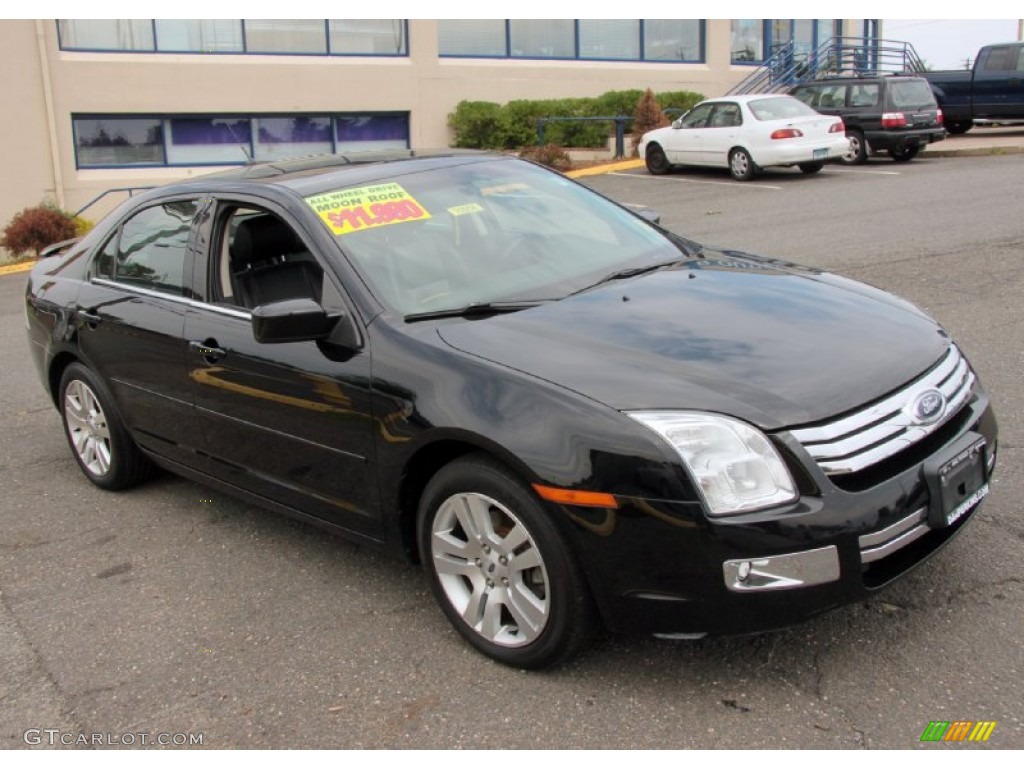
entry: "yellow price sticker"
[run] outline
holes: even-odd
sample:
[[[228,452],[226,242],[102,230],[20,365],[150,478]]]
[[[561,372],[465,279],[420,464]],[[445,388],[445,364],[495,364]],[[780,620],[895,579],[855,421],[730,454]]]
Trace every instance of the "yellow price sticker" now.
[[[483,207],[475,203],[467,204],[451,207],[446,210],[454,216],[461,216],[467,214],[482,212],[484,210]]]
[[[372,228],[412,221],[430,219],[431,215],[399,183],[385,183],[375,185],[334,191],[305,198],[307,203],[335,235],[343,235]]]

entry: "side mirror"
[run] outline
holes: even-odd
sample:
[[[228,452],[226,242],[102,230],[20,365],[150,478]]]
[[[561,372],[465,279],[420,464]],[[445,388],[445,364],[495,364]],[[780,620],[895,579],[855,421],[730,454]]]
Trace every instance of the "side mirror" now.
[[[639,209],[634,212],[641,218],[655,225],[660,225],[661,215],[658,211],[651,209]]]
[[[300,298],[264,304],[253,308],[251,321],[254,338],[260,343],[283,343],[303,341],[314,341],[327,339],[343,317],[340,313],[329,314],[322,306],[312,299]]]

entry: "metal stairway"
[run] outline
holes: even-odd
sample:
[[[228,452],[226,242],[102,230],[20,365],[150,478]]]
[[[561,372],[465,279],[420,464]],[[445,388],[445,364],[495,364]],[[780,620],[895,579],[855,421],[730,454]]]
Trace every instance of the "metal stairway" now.
[[[906,42],[854,37],[832,37],[813,51],[797,50],[792,40],[775,48],[771,56],[746,78],[730,90],[727,95],[767,93],[784,91],[802,82],[826,77],[849,76],[871,76],[904,72],[921,72],[926,68],[912,44]]]

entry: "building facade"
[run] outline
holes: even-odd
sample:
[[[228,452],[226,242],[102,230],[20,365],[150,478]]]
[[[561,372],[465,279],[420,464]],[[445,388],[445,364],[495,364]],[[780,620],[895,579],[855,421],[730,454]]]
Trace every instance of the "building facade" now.
[[[783,42],[811,51],[832,36],[878,36],[876,20],[393,20],[0,20],[6,110],[0,115],[0,141],[4,147],[8,182],[0,188],[0,227],[22,208],[48,200],[74,212],[107,190],[157,185],[247,161],[315,153],[399,147],[432,148],[450,145],[447,117],[459,101],[590,96],[617,89],[692,90],[712,97],[724,93]],[[122,200],[127,193],[116,193],[88,210],[92,219]]]

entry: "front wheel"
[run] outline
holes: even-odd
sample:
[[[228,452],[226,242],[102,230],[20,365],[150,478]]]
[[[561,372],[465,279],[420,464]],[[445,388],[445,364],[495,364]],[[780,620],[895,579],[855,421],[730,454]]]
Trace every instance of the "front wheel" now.
[[[812,162],[800,163],[798,166],[801,171],[806,174],[814,174],[820,172],[824,166],[823,162],[818,161],[816,162]]]
[[[756,167],[749,153],[744,148],[737,148],[732,151],[729,158],[729,164],[730,172],[733,178],[739,181],[747,181],[753,178],[755,173]]]
[[[944,127],[947,132],[954,135],[960,135],[969,131],[973,126],[973,121],[967,121],[949,122],[944,124]]]
[[[658,144],[653,144],[646,149],[645,156],[645,161],[648,171],[653,175],[662,175],[666,174],[671,170],[671,166],[662,148]]]
[[[867,145],[864,137],[861,132],[855,130],[847,132],[847,138],[849,142],[848,150],[840,156],[840,161],[845,164],[850,165],[860,165],[867,161]]]
[[[920,151],[920,146],[916,145],[912,146],[907,146],[899,148],[890,149],[890,155],[895,162],[908,162],[917,156]]]
[[[592,612],[588,590],[568,546],[532,490],[500,465],[484,456],[469,456],[445,466],[429,482],[421,500],[418,516],[419,549],[431,591],[455,629],[482,653],[504,664],[534,670],[562,662],[576,653],[589,637]]]
[[[139,483],[151,473],[152,465],[136,446],[119,418],[112,398],[102,380],[87,367],[80,363],[72,363],[64,370],[59,391],[59,399],[66,435],[75,459],[85,476],[97,486],[110,490],[120,490]]]

